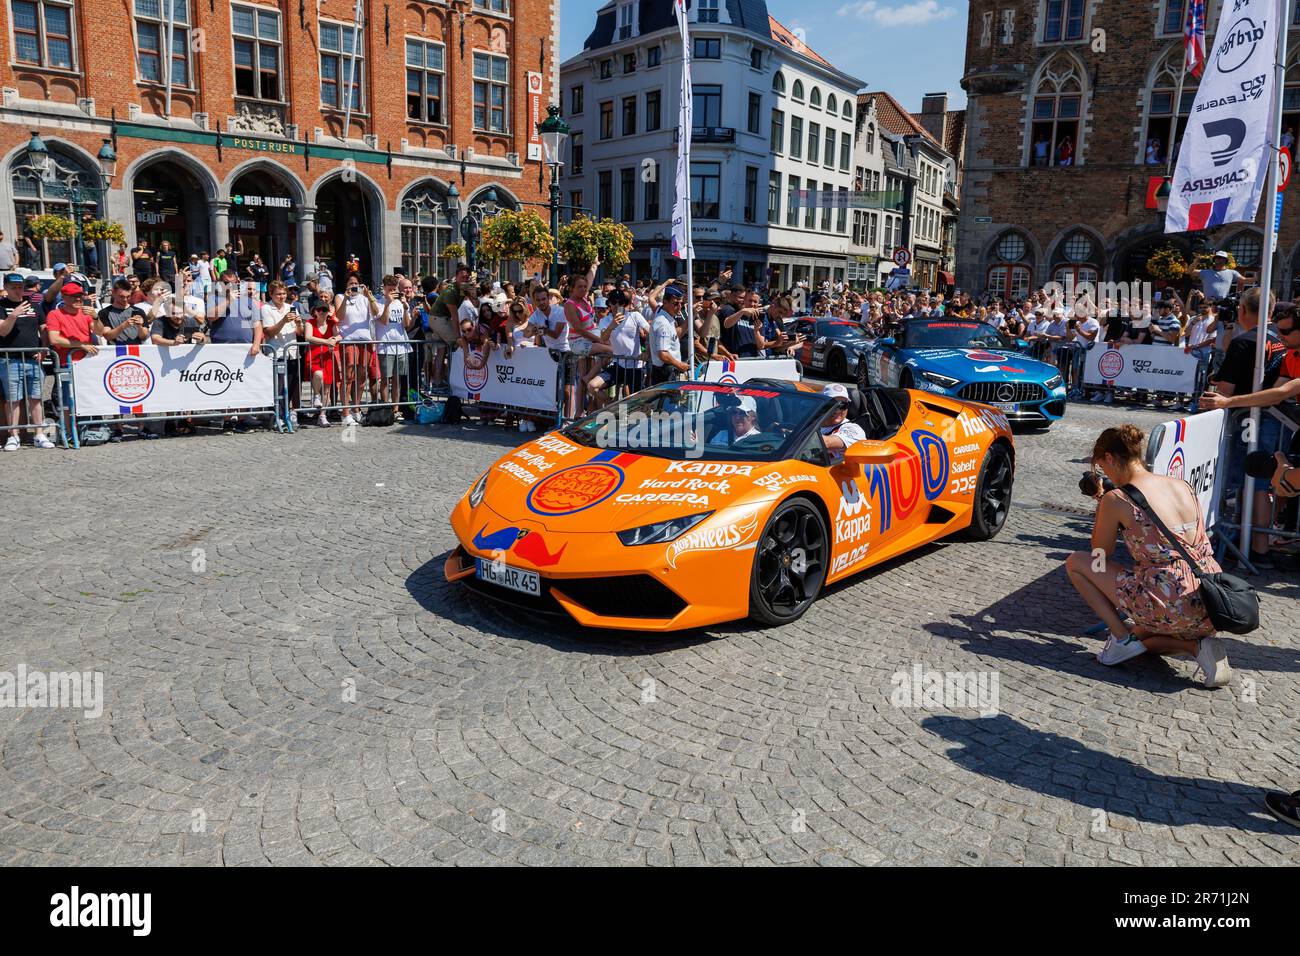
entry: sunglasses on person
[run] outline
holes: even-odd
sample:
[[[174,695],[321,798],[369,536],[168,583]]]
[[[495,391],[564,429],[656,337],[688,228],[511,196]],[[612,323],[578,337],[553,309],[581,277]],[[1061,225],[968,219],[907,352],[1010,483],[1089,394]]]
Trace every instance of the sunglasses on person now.
[[[1287,336],[1297,331],[1298,326],[1294,324],[1284,327],[1279,324],[1276,328],[1277,333],[1281,336]]]

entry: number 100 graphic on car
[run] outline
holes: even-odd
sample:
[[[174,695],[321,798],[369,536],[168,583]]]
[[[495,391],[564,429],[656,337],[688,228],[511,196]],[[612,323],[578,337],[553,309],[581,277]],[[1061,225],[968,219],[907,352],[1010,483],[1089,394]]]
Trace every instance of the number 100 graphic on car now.
[[[530,611],[567,615],[584,626],[666,632],[750,617],[771,625],[794,621],[806,612],[823,587],[957,531],[976,539],[990,539],[1002,529],[1010,509],[1015,451],[1007,418],[990,406],[900,388],[868,388],[852,395],[846,417],[866,434],[836,461],[822,440],[822,427],[836,411],[834,400],[801,383],[753,379],[742,384],[678,383],[656,386],[518,448],[494,463],[455,505],[450,521],[459,543],[445,561],[445,576],[478,592]]]

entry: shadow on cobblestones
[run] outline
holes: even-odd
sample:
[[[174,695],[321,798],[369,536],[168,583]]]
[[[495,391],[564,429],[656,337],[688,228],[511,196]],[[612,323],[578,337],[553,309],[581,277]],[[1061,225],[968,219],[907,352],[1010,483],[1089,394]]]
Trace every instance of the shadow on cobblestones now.
[[[975,721],[949,716],[932,716],[920,722],[924,729],[961,747],[947,751],[947,758],[970,772],[1077,804],[1141,821],[1177,826],[1197,824],[1272,834],[1295,832],[1262,811],[1263,790],[1237,782],[1198,777],[1161,774],[1115,754],[1094,749],[1068,737],[1031,728],[1005,715]]]

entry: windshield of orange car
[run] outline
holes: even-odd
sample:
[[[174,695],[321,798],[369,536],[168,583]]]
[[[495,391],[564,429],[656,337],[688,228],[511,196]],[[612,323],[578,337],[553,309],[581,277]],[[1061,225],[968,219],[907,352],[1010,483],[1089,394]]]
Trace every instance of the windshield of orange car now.
[[[790,446],[815,422],[824,416],[829,401],[818,394],[787,389],[686,382],[651,387],[570,424],[561,433],[572,441],[588,447],[615,450],[670,459],[703,458],[721,460],[771,462],[790,457]]]

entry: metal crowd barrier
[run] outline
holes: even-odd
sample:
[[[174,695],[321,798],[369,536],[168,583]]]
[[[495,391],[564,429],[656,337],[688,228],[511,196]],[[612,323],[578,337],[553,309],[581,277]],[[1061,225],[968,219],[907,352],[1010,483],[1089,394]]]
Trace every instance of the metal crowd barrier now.
[[[421,339],[383,340],[367,339],[344,342],[331,346],[297,341],[273,348],[279,385],[277,390],[276,414],[284,429],[294,431],[292,411],[299,412],[299,424],[312,423],[304,420],[337,412],[341,419],[352,412],[394,406],[410,416],[429,393],[429,366],[425,352],[436,344]],[[387,369],[385,359],[391,356],[395,359],[392,370]]]
[[[40,386],[36,399],[41,420],[37,422],[30,421],[30,407],[25,396],[19,400],[19,425],[10,427],[7,417],[0,421],[0,443],[6,440],[13,427],[22,432],[44,430],[48,427],[45,402],[49,401],[53,410],[53,427],[62,446],[70,448],[68,430],[64,425],[63,389],[59,388],[59,381],[70,378],[70,372],[57,366],[55,351],[48,347],[40,347],[33,349],[0,349],[0,364],[5,365],[5,382],[9,381],[9,376],[32,374],[24,370],[34,365],[40,375]],[[1,393],[0,397],[8,402],[8,391]],[[20,424],[24,417],[29,419],[26,424]]]

